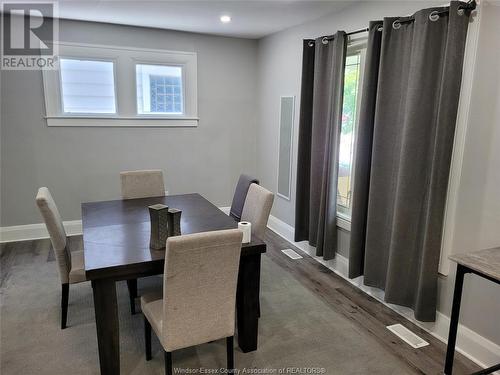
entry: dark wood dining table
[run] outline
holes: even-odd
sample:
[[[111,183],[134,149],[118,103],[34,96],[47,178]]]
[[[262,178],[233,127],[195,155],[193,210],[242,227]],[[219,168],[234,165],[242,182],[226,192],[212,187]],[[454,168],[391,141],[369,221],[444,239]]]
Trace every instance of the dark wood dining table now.
[[[163,273],[165,250],[153,250],[149,248],[150,234],[150,222],[148,206],[159,203],[182,210],[181,221],[181,234],[237,228],[237,222],[199,194],[186,194],[147,198],[82,203],[83,240],[86,277],[92,282],[99,357],[101,374],[120,374],[119,327],[116,282],[122,280],[132,280],[142,277]],[[236,304],[237,310],[237,334],[239,346],[244,353],[257,350],[261,254],[266,252],[266,244],[254,235],[250,243],[242,245],[238,279]]]

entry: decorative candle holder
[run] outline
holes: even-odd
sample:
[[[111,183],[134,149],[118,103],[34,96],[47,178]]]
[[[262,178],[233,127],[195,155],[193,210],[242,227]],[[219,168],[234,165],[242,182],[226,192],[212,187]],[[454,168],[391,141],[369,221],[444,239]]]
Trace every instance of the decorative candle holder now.
[[[161,204],[155,204],[148,207],[150,215],[151,227],[150,248],[157,250],[165,248],[167,238],[169,234],[168,226],[169,216],[169,211],[168,206]]]
[[[181,234],[181,217],[182,211],[178,209],[172,208],[171,207],[168,211],[168,235],[171,236],[177,236]]]

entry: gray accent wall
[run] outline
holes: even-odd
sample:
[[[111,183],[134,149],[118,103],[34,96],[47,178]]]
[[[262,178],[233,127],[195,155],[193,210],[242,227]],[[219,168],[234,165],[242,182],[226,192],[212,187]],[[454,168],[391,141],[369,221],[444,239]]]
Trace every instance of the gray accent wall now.
[[[455,252],[500,246],[500,197],[498,193],[500,184],[500,135],[498,125],[500,121],[500,55],[500,24],[500,5],[486,2],[481,25],[479,47],[471,107],[471,120],[467,138],[459,197],[459,208],[457,214],[457,226],[454,241]],[[277,162],[278,158],[276,146],[279,134],[279,98],[283,95],[296,95],[300,100],[300,90],[302,51],[302,39],[332,34],[339,30],[350,31],[367,27],[369,21],[389,16],[407,15],[429,6],[441,6],[444,2],[362,2],[352,5],[344,10],[272,35],[259,40],[258,58],[259,80],[258,86],[259,110],[259,119],[257,123],[257,173],[263,185],[272,188],[276,185]],[[475,276],[466,276],[461,323],[496,344],[500,344],[500,325],[497,320],[500,309],[500,288]],[[298,125],[300,103],[297,99],[293,147],[292,190],[291,202],[276,196],[272,215],[294,227]],[[446,316],[450,316],[455,268],[454,264],[449,276],[439,278],[439,294],[438,310]],[[349,233],[339,229],[339,254],[347,256],[349,247]]]
[[[35,207],[34,199],[38,186],[49,186],[65,220],[80,219],[80,202],[111,199],[120,197],[119,171],[127,169],[158,168],[164,170],[166,187],[171,193],[200,192],[218,206],[229,206],[239,173],[244,172],[257,176],[264,187],[276,192],[277,176],[280,95],[296,95],[296,103],[292,158],[292,187],[291,202],[276,196],[272,214],[293,227],[295,199],[295,177],[302,51],[302,39],[366,27],[369,21],[388,16],[405,15],[430,5],[442,5],[444,1],[426,2],[358,2],[338,13],[292,28],[257,41],[133,27],[73,21],[61,21],[61,40],[65,41],[198,52],[198,98],[200,122],[198,128],[48,128],[43,118],[44,108],[41,74],[36,72],[1,71],[1,208],[1,226],[41,223],[41,219]],[[461,252],[500,245],[500,126],[500,22],[500,7],[486,3],[482,21],[469,128],[465,149],[454,242],[455,251]],[[497,320],[500,307],[500,288],[473,276],[466,276],[461,323],[495,343],[500,344],[500,325]],[[454,277],[454,265],[452,274],[439,280],[439,311],[449,316]],[[339,234],[339,252],[346,257],[349,246],[349,232],[341,230]]]
[[[256,174],[256,107],[257,41],[126,26],[63,20],[60,24],[60,40],[69,42],[197,52],[198,62],[198,104],[200,121],[198,128],[146,128],[47,127],[44,115],[42,78],[40,71],[1,71],[1,226],[32,224],[42,222],[33,200],[39,186],[48,186],[58,205],[64,220],[80,220],[80,202],[120,198],[119,172],[123,170],[159,168],[164,172],[166,189],[171,193],[199,192],[219,206],[229,206],[239,173],[245,172],[252,175]]]

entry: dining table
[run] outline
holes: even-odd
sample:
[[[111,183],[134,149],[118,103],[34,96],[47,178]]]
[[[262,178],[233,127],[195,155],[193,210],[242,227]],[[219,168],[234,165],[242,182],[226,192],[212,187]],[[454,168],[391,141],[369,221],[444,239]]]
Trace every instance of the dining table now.
[[[101,374],[120,374],[120,339],[116,283],[123,280],[132,281],[142,277],[163,274],[164,269],[165,249],[155,250],[150,248],[150,240],[151,226],[148,206],[158,204],[181,210],[181,235],[203,232],[237,228],[237,222],[198,193],[188,194],[82,203],[81,207],[82,215],[84,257],[86,278],[92,282],[99,360]],[[259,300],[261,255],[266,252],[266,244],[258,237],[252,235],[251,242],[242,244],[238,277],[236,298],[237,336],[239,348],[245,353],[257,350],[258,322],[260,314]]]

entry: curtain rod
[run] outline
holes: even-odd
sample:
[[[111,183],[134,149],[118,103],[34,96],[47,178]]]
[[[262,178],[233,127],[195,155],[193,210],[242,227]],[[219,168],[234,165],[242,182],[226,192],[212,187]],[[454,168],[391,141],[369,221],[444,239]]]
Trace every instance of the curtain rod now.
[[[354,35],[359,33],[368,32],[369,30],[369,28],[364,28],[362,29],[357,30],[350,32],[349,32],[345,35],[349,36]]]
[[[475,0],[469,0],[468,2],[464,2],[458,7],[458,11],[469,10],[473,10],[476,8],[477,4]],[[402,20],[396,20],[395,23],[400,23],[398,24],[413,22],[415,19],[413,15],[408,17],[402,17],[401,16]],[[369,27],[361,29],[346,33],[347,36],[349,36],[369,31]],[[444,14],[449,12],[449,8],[442,11],[436,11],[432,12],[430,16],[435,17],[439,17],[439,15]],[[332,40],[335,36],[324,36],[322,39],[323,43],[327,43],[327,41]],[[313,46],[315,41],[307,39],[309,46]],[[382,27],[380,26],[378,30],[381,31]],[[434,21],[435,19],[430,18]]]
[[[361,29],[346,33],[347,36],[349,36],[361,33],[368,32],[369,30],[369,28],[364,28],[362,29]],[[313,45],[315,41],[312,39],[306,39],[304,40],[308,41],[310,46],[312,46]],[[327,36],[323,37],[323,40],[331,40],[335,37],[331,36]]]
[[[349,36],[361,33],[368,32],[369,30],[369,28],[365,28],[361,29],[346,33],[347,36]],[[313,40],[305,39],[310,47],[314,46],[315,41]],[[326,36],[321,39],[324,41],[333,40],[334,37],[333,36],[329,36],[329,37]]]

